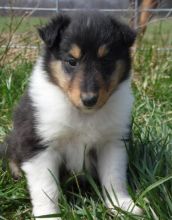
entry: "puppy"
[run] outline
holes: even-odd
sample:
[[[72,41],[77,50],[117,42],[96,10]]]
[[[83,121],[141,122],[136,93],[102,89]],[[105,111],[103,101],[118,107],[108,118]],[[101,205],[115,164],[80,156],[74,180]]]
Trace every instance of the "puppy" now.
[[[127,182],[126,178],[127,158],[126,150],[124,141],[127,137],[129,132],[130,117],[133,100],[130,85],[130,71],[131,67],[130,50],[135,38],[135,33],[127,26],[117,21],[114,18],[98,13],[87,13],[71,15],[61,14],[54,18],[45,26],[39,29],[39,34],[44,43],[43,53],[37,61],[30,78],[29,84],[15,112],[14,117],[13,129],[7,139],[8,150],[7,151],[12,169],[17,174],[19,166],[26,176],[33,208],[33,215],[38,216],[57,213],[59,212],[58,202],[59,194],[58,188],[54,177],[59,181],[60,169],[62,163],[67,170],[72,172],[77,173],[85,169],[92,174],[93,164],[96,168],[103,192],[105,201],[108,208],[113,208],[109,196],[115,205],[123,209],[138,214],[142,211],[135,205],[127,191]],[[90,152],[94,152],[96,156],[92,157]]]

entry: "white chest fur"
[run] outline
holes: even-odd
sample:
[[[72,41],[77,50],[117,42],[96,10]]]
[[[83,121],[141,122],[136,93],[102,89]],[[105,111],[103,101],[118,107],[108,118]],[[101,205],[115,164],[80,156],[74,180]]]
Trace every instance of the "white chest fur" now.
[[[93,145],[100,145],[109,141],[110,140],[120,139],[125,136],[128,131],[128,126],[130,122],[130,116],[133,99],[130,87],[130,80],[127,80],[120,85],[117,91],[113,94],[105,105],[101,109],[96,112],[88,114],[81,112],[72,105],[65,94],[59,88],[47,80],[46,74],[41,68],[40,62],[38,62],[31,77],[29,91],[34,107],[36,119],[37,120],[36,125],[37,134],[40,136],[44,143],[49,143],[50,146],[55,147],[61,152],[66,154],[66,156],[70,158],[72,156],[74,163],[77,161],[75,157],[80,158],[80,166],[82,166],[85,146],[90,147]]]

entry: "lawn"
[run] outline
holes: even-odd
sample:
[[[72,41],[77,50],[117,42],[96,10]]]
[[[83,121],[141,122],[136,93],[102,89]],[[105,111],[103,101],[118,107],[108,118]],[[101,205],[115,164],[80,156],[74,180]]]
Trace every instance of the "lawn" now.
[[[153,44],[158,45],[158,47],[164,47],[164,46],[172,48],[172,30],[171,28],[172,18],[164,19],[160,18],[162,19],[158,19],[150,21],[149,25],[148,26],[147,31],[143,39],[145,44],[150,46]]]
[[[73,190],[66,193],[66,187],[70,185],[70,181],[64,185],[62,189],[63,193],[60,202],[62,220],[76,220],[80,219],[87,220],[95,220],[118,219],[122,220],[133,219],[139,219],[152,220],[156,219],[163,220],[168,220],[172,219],[172,51],[157,51],[156,48],[165,45],[160,34],[158,36],[154,34],[159,29],[155,29],[149,30],[141,46],[144,50],[138,48],[133,57],[133,78],[132,85],[135,98],[135,104],[133,108],[133,116],[132,137],[130,142],[127,146],[129,158],[128,175],[129,182],[128,186],[130,193],[139,206],[143,208],[145,214],[141,217],[124,213],[122,217],[113,216],[104,206],[100,192],[100,189],[88,175],[87,177],[90,188],[89,192],[81,194],[79,189],[76,194]],[[7,65],[0,67],[0,143],[10,129],[11,125],[12,111],[27,84],[28,78],[33,65],[29,60],[24,58],[16,66]],[[0,168],[0,219],[5,220],[25,220],[31,218],[31,206],[24,176],[20,181],[13,181],[8,170],[4,171]],[[168,33],[167,38],[170,39]]]
[[[26,16],[22,18],[23,17],[17,16],[19,17],[12,17],[14,18],[4,16],[0,16],[0,34],[3,30],[3,32],[8,32],[10,28],[10,26],[12,23],[14,28],[18,23],[21,23],[18,29],[17,28],[17,33],[22,33],[30,31],[34,31],[34,30],[36,27],[45,23],[47,19],[46,18],[38,17],[26,17]],[[21,21],[22,19],[22,23]]]

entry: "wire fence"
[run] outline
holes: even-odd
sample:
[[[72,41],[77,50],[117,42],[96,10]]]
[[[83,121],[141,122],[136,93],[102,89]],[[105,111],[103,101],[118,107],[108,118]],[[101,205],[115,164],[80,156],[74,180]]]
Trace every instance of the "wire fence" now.
[[[69,8],[65,7],[61,7],[60,2],[59,0],[55,0],[53,3],[53,7],[45,7],[41,5],[39,0],[38,0],[36,5],[32,7],[30,6],[23,7],[22,5],[17,6],[17,5],[11,3],[13,1],[11,0],[9,5],[8,4],[1,6],[0,4],[0,13],[2,12],[8,15],[11,11],[16,12],[27,13],[31,16],[32,16],[37,12],[41,13],[44,16],[48,11],[48,15],[49,15],[63,11],[64,12],[70,12],[90,10],[96,10],[103,11],[108,13],[112,13],[124,16],[128,15],[128,18],[132,18],[133,26],[136,30],[141,27],[139,26],[139,17],[141,12],[150,12],[157,15],[161,15],[162,16],[157,16],[156,19],[149,21],[148,24],[149,24],[158,20],[164,20],[168,18],[172,15],[172,8],[163,8],[163,0],[161,2],[161,6],[160,4],[158,8],[140,8],[139,0],[131,0],[132,4],[127,8],[97,8],[75,7],[71,7]],[[24,49],[26,48],[30,50],[34,50],[32,49],[38,50],[39,46],[37,45],[33,45],[32,43],[28,43],[24,45],[19,44],[16,42],[11,41],[8,45],[8,47],[8,48],[17,49]],[[158,51],[172,51],[172,47],[168,45],[166,45],[163,47],[160,46],[155,49]],[[7,47],[7,46],[1,44],[2,49]],[[141,50],[144,48],[138,48]]]
[[[128,8],[97,8],[96,10],[107,12],[118,13],[122,12],[124,16],[125,13],[130,13],[131,16],[133,16],[134,26],[134,27],[136,30],[139,26],[139,22],[138,24],[139,18],[139,13],[144,12],[158,13],[158,14],[162,13],[166,13],[167,14],[163,17],[165,18],[170,17],[172,14],[172,8],[161,8],[163,7],[166,0],[155,0],[159,3],[158,8],[144,8],[140,9],[139,0],[130,0],[130,3]],[[59,0],[54,0],[54,2],[53,7],[40,7],[40,5],[42,5],[40,0],[35,1],[36,3],[36,5],[32,7],[25,6],[27,7],[20,6],[16,6],[16,4],[13,4],[13,0],[9,0],[9,4],[10,6],[1,6],[0,4],[0,11],[12,11],[10,10],[17,11],[28,11],[32,12],[32,14],[36,12],[44,12],[57,13],[61,11],[68,12],[80,11],[85,10],[95,10],[95,8],[83,8],[85,7],[79,8],[75,6],[73,6],[77,8],[70,8],[64,7],[59,5],[60,2],[64,2]],[[72,1],[73,0],[69,1],[72,2]]]

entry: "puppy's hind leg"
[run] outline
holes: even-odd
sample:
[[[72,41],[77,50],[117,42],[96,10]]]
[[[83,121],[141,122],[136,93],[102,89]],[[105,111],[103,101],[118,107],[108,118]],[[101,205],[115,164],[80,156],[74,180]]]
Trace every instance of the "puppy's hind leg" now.
[[[18,180],[22,177],[22,173],[20,168],[18,164],[18,163],[13,160],[9,160],[9,166],[11,173],[12,177],[16,180]]]
[[[59,212],[58,201],[59,194],[58,187],[57,183],[59,175],[59,167],[61,160],[61,158],[57,151],[51,149],[47,149],[45,150],[26,162],[24,162],[22,166],[22,170],[25,172],[28,184],[29,192],[30,190],[30,195],[32,202],[33,210],[33,214],[36,219],[36,220],[40,219],[35,217],[37,217],[45,215],[57,214]],[[46,216],[45,220],[57,220],[61,219],[57,217],[51,218],[47,218]]]
[[[0,144],[0,160],[2,157],[2,170],[5,171],[8,169],[8,164],[11,172],[12,177],[16,180],[20,179],[21,175],[22,177],[22,173],[21,171],[18,162],[13,159],[9,158],[8,151],[8,146],[6,142],[2,143],[4,144]]]

